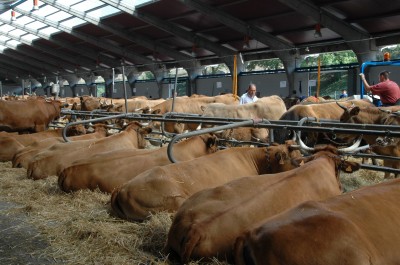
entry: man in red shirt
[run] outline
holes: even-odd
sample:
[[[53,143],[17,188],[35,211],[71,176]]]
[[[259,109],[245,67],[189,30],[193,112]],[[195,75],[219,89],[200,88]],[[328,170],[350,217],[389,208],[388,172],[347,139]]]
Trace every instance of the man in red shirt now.
[[[389,72],[387,71],[382,71],[379,75],[380,82],[378,84],[370,86],[366,80],[364,74],[362,73],[361,72],[360,76],[364,84],[365,89],[367,93],[371,91],[373,95],[377,95],[380,96],[380,99],[383,105],[383,106],[387,106],[400,105],[400,89],[397,83],[393,82],[394,81],[389,80]]]

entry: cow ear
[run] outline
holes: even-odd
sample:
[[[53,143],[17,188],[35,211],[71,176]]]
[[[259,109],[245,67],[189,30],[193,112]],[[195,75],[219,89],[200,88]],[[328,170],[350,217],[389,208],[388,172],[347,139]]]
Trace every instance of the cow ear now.
[[[217,138],[214,134],[213,137],[208,138],[207,143],[207,145],[209,148],[215,145],[217,141]]]
[[[141,134],[145,135],[151,133],[152,132],[152,128],[148,127],[144,127],[146,128],[142,128],[139,130]]]
[[[357,162],[343,161],[341,164],[340,169],[345,172],[347,173],[351,173],[356,171],[360,169],[360,164],[356,163]]]
[[[358,115],[360,111],[360,108],[357,106],[355,107],[350,110],[350,114],[353,116]]]
[[[200,107],[203,112],[204,112],[204,111],[206,108],[207,107],[203,105],[201,106]]]

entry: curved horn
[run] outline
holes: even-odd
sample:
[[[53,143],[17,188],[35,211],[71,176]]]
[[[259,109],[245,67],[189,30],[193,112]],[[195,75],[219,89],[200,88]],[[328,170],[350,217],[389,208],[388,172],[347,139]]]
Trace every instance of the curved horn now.
[[[352,146],[338,149],[338,152],[343,153],[347,152],[351,152],[355,150],[360,144],[362,139],[362,134],[358,139]]]
[[[400,111],[394,111],[396,112],[391,112],[391,116],[392,115],[397,117],[400,116]]]
[[[346,111],[347,111],[347,108],[344,106],[338,103],[338,101],[336,101],[336,104],[341,108]]]
[[[379,108],[378,109],[383,112],[388,114],[393,113],[389,110],[386,110]]]
[[[315,151],[315,149],[311,147],[306,146],[306,144],[302,141],[300,137],[298,135],[297,139],[298,137],[299,146],[300,144],[300,149],[306,151],[311,152]]]

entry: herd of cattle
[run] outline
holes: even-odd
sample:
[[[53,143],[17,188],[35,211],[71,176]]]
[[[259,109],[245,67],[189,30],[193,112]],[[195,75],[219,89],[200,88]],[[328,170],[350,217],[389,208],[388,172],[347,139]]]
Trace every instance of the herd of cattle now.
[[[123,112],[161,114],[172,112],[198,115],[205,118],[231,118],[297,121],[305,117],[338,120],[344,123],[399,125],[398,107],[379,108],[364,100],[347,100],[294,105],[288,108],[279,96],[262,97],[258,102],[239,106],[237,97],[227,94],[211,97],[197,95],[165,100],[134,98],[125,101],[88,97],[53,100],[38,97],[16,100],[0,100],[0,162],[12,161],[13,166],[27,169],[27,177],[36,180],[58,175],[58,187],[67,193],[84,189],[99,190],[110,194],[111,206],[116,216],[132,221],[142,221],[159,212],[171,212],[173,217],[164,252],[172,259],[184,264],[194,260],[221,259],[235,264],[304,265],[317,264],[326,265],[349,264],[399,264],[400,220],[400,180],[386,173],[383,183],[343,193],[339,177],[341,171],[352,173],[360,168],[360,164],[346,160],[348,156],[367,148],[377,154],[400,157],[400,144],[396,138],[363,135],[362,139],[353,134],[336,135],[347,147],[321,144],[322,134],[303,133],[301,137],[293,137],[293,131],[274,129],[274,143],[268,143],[268,128],[237,128],[218,133],[206,133],[188,138],[174,145],[173,153],[179,162],[171,163],[167,153],[167,146],[148,149],[146,137],[160,127],[159,123],[144,124],[137,121],[124,121],[119,133],[111,133],[106,123],[82,124],[69,127],[67,133],[69,142],[64,142],[62,129],[50,129],[48,124],[61,117],[61,110],[91,111],[101,109],[107,112]],[[167,121],[164,128],[167,132],[180,133],[210,126],[206,124]],[[269,145],[266,147],[242,146],[221,149],[219,140],[224,137],[245,141],[256,139]],[[400,160],[384,160],[385,166],[400,169]],[[360,147],[361,142],[369,145]]]

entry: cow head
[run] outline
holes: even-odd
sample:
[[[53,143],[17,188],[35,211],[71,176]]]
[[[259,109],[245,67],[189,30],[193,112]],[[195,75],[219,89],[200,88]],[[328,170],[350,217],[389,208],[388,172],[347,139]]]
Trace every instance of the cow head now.
[[[149,127],[143,127],[139,122],[135,121],[129,123],[122,129],[127,131],[129,130],[133,130],[137,132],[138,146],[140,148],[145,148],[147,144],[147,140],[145,138],[146,135],[152,132],[152,129]]]
[[[208,149],[210,153],[214,153],[214,152],[218,151],[218,138],[213,134],[212,133],[203,135],[200,136],[206,144],[207,148]]]
[[[75,125],[68,127],[66,134],[68,136],[73,136],[82,135],[86,134],[86,129],[83,124],[79,124]]]
[[[270,173],[274,173],[283,172],[294,168],[297,166],[290,161],[294,158],[302,156],[299,150],[290,147],[294,143],[292,140],[288,140],[285,144],[280,145],[276,143],[272,143],[269,147],[266,148],[266,157]]]
[[[353,145],[348,147],[342,148],[338,148],[334,146],[330,145],[320,145],[313,148],[307,146],[299,139],[300,146],[293,145],[293,147],[298,147],[303,150],[314,154],[310,156],[293,159],[293,163],[297,165],[297,166],[301,166],[308,162],[314,160],[323,156],[328,157],[335,163],[335,172],[339,186],[341,189],[341,184],[339,180],[340,172],[341,170],[347,173],[351,173],[360,169],[360,165],[358,163],[345,160],[341,155],[347,153],[353,153],[370,147],[367,145],[359,148],[361,141],[361,136]]]

